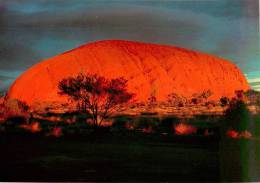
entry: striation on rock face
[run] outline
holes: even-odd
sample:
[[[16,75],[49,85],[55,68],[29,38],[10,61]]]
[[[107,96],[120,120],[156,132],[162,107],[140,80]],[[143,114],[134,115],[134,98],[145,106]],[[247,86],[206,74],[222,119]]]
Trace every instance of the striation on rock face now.
[[[36,64],[20,76],[12,85],[8,93],[8,98],[17,99],[27,103],[29,106],[35,103],[48,102],[53,102],[66,103],[67,97],[61,97],[58,93],[58,83],[64,78],[87,72],[99,74],[108,78],[123,77],[128,80],[128,87],[129,91],[135,93],[137,101],[145,101],[153,92],[159,101],[163,101],[167,99],[167,95],[173,92],[177,93],[189,98],[192,94],[202,92],[209,89],[213,92],[211,99],[218,99],[223,96],[232,97],[235,90],[248,90],[249,86],[243,74],[236,65],[224,59],[203,53],[173,46],[137,42],[120,40],[106,40],[87,44]]]

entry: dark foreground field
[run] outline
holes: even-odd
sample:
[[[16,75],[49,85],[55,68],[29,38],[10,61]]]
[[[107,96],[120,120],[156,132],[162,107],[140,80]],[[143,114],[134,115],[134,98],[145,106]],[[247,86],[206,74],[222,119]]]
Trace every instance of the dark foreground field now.
[[[3,181],[138,181],[156,181],[177,180],[201,181],[220,180],[219,169],[219,163],[218,142],[214,139],[177,137],[171,140],[165,137],[139,136],[108,136],[104,135],[95,141],[94,138],[78,139],[75,138],[70,140],[62,138],[58,139],[45,138],[32,136],[6,136],[1,138],[1,157],[0,180]]]
[[[168,130],[168,134],[162,131],[167,129],[157,126],[157,132],[153,133],[146,133],[136,130],[131,131],[122,129],[121,125],[114,127],[104,127],[103,130],[93,131],[89,130],[87,126],[63,126],[63,136],[57,138],[53,137],[47,137],[45,132],[33,133],[17,128],[8,131],[8,128],[0,133],[0,160],[1,164],[0,169],[0,181],[260,181],[260,157],[259,152],[260,142],[258,138],[260,135],[260,116],[250,116],[246,119],[247,123],[253,125],[252,130],[253,137],[249,139],[235,139],[227,138],[219,120],[216,124],[213,119],[220,119],[215,117],[198,118],[189,122],[198,127],[197,133],[189,135],[177,135]],[[149,117],[147,118],[141,118],[134,122],[140,126],[147,126],[143,122],[153,118]],[[206,129],[213,129],[213,135],[205,136],[202,132]],[[48,123],[41,122],[43,128],[48,130],[47,124],[51,125],[54,122]],[[117,120],[119,124],[127,118],[121,118]],[[173,118],[167,118],[167,121],[173,121]]]

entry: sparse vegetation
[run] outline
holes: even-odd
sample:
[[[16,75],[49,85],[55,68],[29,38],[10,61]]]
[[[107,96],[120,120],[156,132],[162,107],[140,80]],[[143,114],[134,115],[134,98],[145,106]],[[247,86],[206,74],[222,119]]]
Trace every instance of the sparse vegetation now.
[[[157,103],[157,99],[155,93],[156,92],[152,92],[148,98],[147,100],[148,102],[148,110],[152,110],[155,106],[156,108]]]
[[[188,102],[186,98],[183,96],[176,93],[172,93],[168,95],[168,103],[172,106],[180,107],[184,107],[187,103]]]
[[[253,90],[249,90],[244,93],[244,94],[247,100],[248,104],[252,105],[256,105],[259,109],[260,105],[260,92],[258,91]]]
[[[193,134],[197,132],[197,128],[189,124],[187,124],[182,122],[180,123],[179,123],[174,126],[175,134],[178,135],[189,135]]]
[[[123,102],[115,102],[117,106],[113,106],[112,112],[121,107],[121,104],[127,104],[133,95],[126,91],[126,81],[120,79],[110,88],[112,80],[101,79],[97,76],[92,80],[81,75],[79,78],[64,79],[60,84],[61,94],[65,95],[78,104],[78,110],[61,113],[56,113],[49,109],[44,114],[34,114],[30,117],[17,115],[10,115],[3,124],[0,125],[0,135],[12,135],[18,139],[24,136],[31,143],[36,139],[45,143],[50,146],[53,154],[59,154],[55,157],[50,155],[51,160],[45,160],[47,158],[40,155],[27,166],[31,166],[36,167],[37,171],[42,170],[49,172],[44,168],[38,168],[47,162],[48,166],[53,163],[52,167],[58,167],[59,171],[63,170],[65,172],[74,170],[59,167],[58,164],[64,162],[72,164],[77,171],[82,165],[82,161],[97,172],[97,176],[90,174],[83,173],[79,175],[77,172],[69,175],[73,177],[79,177],[83,180],[89,180],[88,177],[95,178],[102,176],[109,180],[120,180],[117,174],[123,175],[120,178],[130,177],[117,168],[119,162],[122,169],[126,172],[132,171],[142,177],[146,175],[157,179],[158,175],[153,177],[154,171],[152,164],[162,160],[166,160],[159,166],[164,168],[159,170],[160,174],[167,176],[176,180],[173,176],[174,172],[181,173],[176,169],[171,172],[170,171],[174,164],[179,163],[176,167],[183,167],[183,160],[188,165],[194,160],[194,166],[197,166],[198,161],[205,162],[205,156],[201,159],[201,148],[210,153],[204,166],[208,165],[212,175],[220,179],[219,166],[219,162],[227,162],[234,157],[231,155],[236,154],[237,158],[241,150],[236,147],[232,150],[217,146],[222,140],[237,141],[241,141],[253,138],[259,131],[253,132],[248,130],[249,111],[247,109],[247,104],[254,105],[257,103],[257,95],[250,93],[236,92],[236,97],[230,100],[226,97],[222,97],[219,102],[208,100],[209,92],[205,92],[197,97],[198,101],[195,105],[189,105],[188,100],[186,98],[173,93],[169,96],[170,99],[168,103],[158,103],[156,99],[151,99],[150,106],[157,106],[156,110],[147,111],[147,103],[139,103],[129,105],[130,110],[135,110],[140,113],[133,115],[125,115],[111,116],[110,112],[103,118],[103,122],[111,121],[111,126],[102,126],[101,116],[97,117],[95,125],[99,130],[93,129],[93,114],[90,105],[95,106],[105,105],[107,100],[115,94],[119,93],[123,95],[127,94]],[[10,101],[4,104],[5,110],[12,106],[22,113],[28,113],[28,107],[19,101]],[[154,154],[154,148],[160,148],[160,153],[153,156],[151,160],[143,159],[146,156],[139,156],[143,153],[138,151],[137,147],[142,149],[147,147],[146,151]],[[218,108],[225,110],[224,116],[204,113],[205,111]],[[84,154],[85,152],[78,150],[83,146],[90,152],[88,157],[77,155],[75,149]],[[64,148],[59,144],[68,144],[73,142],[73,148],[64,149],[66,150],[59,153],[59,148]],[[162,114],[156,111],[159,108],[166,108],[165,110],[171,109],[170,114]],[[220,137],[220,130],[223,124],[226,125],[223,131],[226,139]],[[177,116],[178,112],[182,115],[183,111],[193,116]],[[131,163],[125,170],[125,162],[137,162],[137,165]],[[112,170],[116,175],[107,174],[103,172]],[[98,116],[103,114],[104,110],[97,109]],[[139,167],[145,167],[145,172],[140,173]],[[200,150],[200,155],[194,157],[194,152]],[[101,170],[96,168],[96,164],[105,167]],[[225,147],[233,147],[233,142],[228,142],[229,144]],[[224,160],[218,161],[225,156],[231,154],[228,159],[225,157]],[[151,165],[146,168],[146,164],[151,161]],[[97,159],[97,157],[106,157],[106,159]],[[13,163],[21,161],[16,158]],[[95,100],[100,103],[90,103]],[[80,162],[75,158],[81,157]],[[124,156],[117,158],[119,154]],[[205,175],[206,179],[211,175]],[[64,155],[73,156],[68,158]],[[29,144],[27,148],[33,147]],[[140,108],[144,112],[138,111]],[[104,149],[105,145],[109,149]],[[186,150],[190,153],[185,154]],[[191,170],[197,173],[195,169]],[[218,123],[221,121],[225,123]],[[229,166],[225,164],[222,166]],[[55,143],[55,145],[49,145]]]
[[[230,100],[228,99],[230,98],[224,96],[220,98],[220,103],[222,107],[229,105]]]
[[[61,81],[60,82],[58,87],[61,95],[66,95],[72,100],[78,103],[78,105],[81,111],[90,113],[92,117],[94,127],[100,127],[103,121],[110,116],[112,112],[120,109],[120,105],[128,102],[134,95],[128,92],[127,92],[126,88],[127,84],[127,80],[121,78],[111,79],[111,80],[95,74],[79,74],[78,76],[66,78]]]
[[[29,108],[25,103],[18,100],[12,99],[7,99],[1,104],[0,105],[0,118],[7,121],[14,121],[21,122],[22,118],[24,122],[28,120],[30,116],[29,112],[28,111]]]
[[[244,103],[245,98],[242,91],[236,91],[236,97],[232,99],[229,103],[229,105],[225,112],[225,118],[228,124],[227,123],[228,127],[229,128],[233,130],[237,130],[240,131],[247,130],[249,115],[249,111],[245,102]]]
[[[193,94],[191,99],[191,103],[195,105],[201,104],[205,104],[206,103],[208,99],[213,93],[211,90],[206,90],[200,93],[197,93]]]

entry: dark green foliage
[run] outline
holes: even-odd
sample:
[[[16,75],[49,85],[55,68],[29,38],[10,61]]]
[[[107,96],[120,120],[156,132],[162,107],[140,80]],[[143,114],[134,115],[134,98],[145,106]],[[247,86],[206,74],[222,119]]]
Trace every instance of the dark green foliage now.
[[[1,124],[2,129],[4,129],[6,133],[19,133],[23,131],[19,126],[26,123],[27,121],[25,117],[21,116],[10,116],[12,117],[8,117],[5,122]]]
[[[26,118],[22,116],[10,116],[12,117],[8,117],[6,120],[6,122],[8,125],[12,125],[16,126],[26,122]]]
[[[255,132],[254,130],[254,135],[258,137],[260,137],[260,114],[256,115],[254,117],[254,126],[255,124],[254,128]],[[260,148],[259,151],[260,153]]]
[[[239,133],[246,130],[253,134],[252,128],[250,126],[254,123],[256,124],[253,116],[247,108],[246,102],[245,104],[243,95],[239,90],[236,97],[231,100],[227,110],[226,109],[225,114],[220,121],[221,126],[220,127],[221,140],[220,143],[220,159],[221,171],[222,179],[229,181],[249,181],[248,173],[249,167],[249,160],[250,158],[249,151],[254,151],[254,148],[248,146],[253,141],[243,138],[235,139],[228,137],[227,132],[229,130],[233,130]]]
[[[193,119],[195,119],[195,121],[203,121],[203,122],[211,120],[212,117],[208,115],[199,114],[201,115],[197,115],[192,118]]]
[[[161,132],[168,132],[166,133],[172,132],[173,128],[173,126],[179,122],[179,119],[177,117],[171,116],[170,117],[166,117],[162,119],[160,125],[159,123],[159,127],[158,127]]]
[[[134,124],[135,128],[148,128],[150,124],[148,123],[152,122],[152,120],[147,118],[142,118],[142,117],[138,119]]]
[[[177,123],[178,121],[179,123],[179,119],[178,118],[174,116],[169,116],[171,117],[166,117],[162,119],[160,126],[163,127],[172,127],[172,125]]]
[[[192,118],[186,120],[187,122],[188,123],[194,125],[194,126],[205,127],[209,128],[218,126],[218,121],[219,123],[220,116],[212,115],[197,115]]]
[[[9,138],[1,136],[0,146],[2,151],[2,156],[0,156],[1,168],[0,166],[1,176],[0,174],[1,181],[30,181],[35,182],[44,181],[48,182],[53,181],[63,181],[68,182],[73,181],[92,182],[103,181],[121,182],[126,181],[135,182],[139,181],[144,182],[158,181],[162,182],[171,181],[219,181],[218,154],[216,150],[217,146],[217,141],[207,141],[193,140],[185,143],[165,142],[161,139],[153,139],[140,136],[136,139],[135,136],[102,136],[94,140],[93,135],[90,135],[85,138],[74,139],[58,138],[60,139],[20,137],[16,135]]]
[[[138,118],[138,119],[134,121],[134,126],[137,130],[138,128],[140,129],[152,127],[154,129],[157,125],[158,127],[159,121],[159,119],[157,118],[145,117],[142,117]]]
[[[141,115],[148,115],[146,116],[151,115],[158,115],[158,112],[141,112]]]
[[[125,124],[129,122],[129,118],[124,116],[120,116],[120,117],[115,118],[113,122],[112,128],[115,128],[119,130],[125,130],[126,126],[127,125]]]
[[[256,105],[258,107],[260,107],[260,93],[259,91],[251,90],[247,90],[249,91],[245,92],[245,96],[247,97],[248,101],[249,104]]]
[[[114,119],[114,120],[112,128],[114,129],[121,130],[129,130],[129,129],[137,131],[142,129],[146,129],[151,128],[156,131],[158,127],[160,124],[160,119],[155,117],[135,117],[131,117],[121,116],[123,117],[118,117]]]
[[[232,99],[227,110],[225,112],[225,118],[227,125],[227,127],[232,128],[232,129],[241,131],[242,130],[246,130],[248,125],[249,114],[249,110],[248,110],[246,105],[242,100]]]

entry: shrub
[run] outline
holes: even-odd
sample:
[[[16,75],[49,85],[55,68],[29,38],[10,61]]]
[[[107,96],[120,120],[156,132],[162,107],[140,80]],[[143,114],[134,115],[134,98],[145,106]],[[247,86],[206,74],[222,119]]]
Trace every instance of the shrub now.
[[[183,123],[183,122],[180,123],[174,126],[175,134],[178,135],[188,135],[193,134],[197,132],[197,128],[191,125]]]
[[[13,126],[19,125],[26,122],[27,120],[25,117],[21,116],[9,116],[8,118],[7,116],[6,122],[8,125]]]
[[[240,138],[243,138],[248,139],[252,137],[252,135],[249,131],[245,130],[245,131],[240,132]]]
[[[196,105],[201,103],[203,101],[201,99],[197,98],[192,98],[190,103]]]
[[[158,130],[161,132],[171,133],[173,128],[174,128],[174,125],[179,122],[179,119],[178,118],[174,116],[169,116],[171,117],[166,117],[162,119],[158,126]]]
[[[11,120],[16,121],[16,120],[20,121],[17,119],[13,119],[16,118],[22,118],[27,119],[29,118],[29,114],[28,110],[29,108],[25,103],[18,100],[12,99],[6,99],[3,104],[0,105],[0,116],[5,120]]]
[[[169,104],[173,106],[182,107],[184,107],[187,103],[187,99],[183,96],[176,93],[172,93],[168,95],[167,99]]]
[[[62,136],[62,128],[60,127],[54,127],[51,129],[50,130],[49,134],[48,132],[46,136],[49,136],[58,137]]]
[[[163,118],[160,124],[160,127],[167,128],[171,129],[172,128],[174,124],[176,124],[179,120],[177,117],[173,116],[171,117],[167,117]]]
[[[230,100],[228,99],[230,98],[228,98],[224,96],[220,98],[220,103],[222,107],[229,105]]]
[[[132,126],[131,128],[140,130],[145,133],[149,133],[153,131],[156,131],[158,127],[159,123],[159,119],[157,118],[151,118],[141,117],[133,121],[131,126]]]
[[[247,129],[249,116],[249,110],[248,110],[246,105],[242,100],[238,100],[233,98],[230,102],[229,107],[226,109],[225,114],[225,118],[228,128],[229,128],[240,131],[245,130]]]
[[[117,117],[119,118],[115,118],[113,122],[112,127],[117,129],[121,129],[121,130],[126,128],[127,122],[128,124],[129,119],[125,117]]]
[[[244,93],[247,99],[247,101],[249,104],[256,105],[257,109],[258,108],[260,107],[260,92],[258,91],[252,90],[248,90],[248,91]]]
[[[228,130],[227,132],[227,136],[234,139],[238,139],[239,137],[239,133],[237,131],[233,130]]]
[[[211,90],[204,90],[203,92],[199,93],[197,93],[193,94],[191,99],[190,103],[195,105],[200,104],[206,103],[208,99],[213,93]]]
[[[247,130],[239,132],[235,130],[228,130],[227,132],[227,136],[231,138],[236,139],[243,138],[248,139],[252,137],[252,134],[248,131]]]
[[[75,77],[71,77],[65,78],[59,82],[58,87],[60,95],[66,95],[71,100],[77,103],[81,112],[85,112],[91,115],[93,122],[94,127],[96,128],[101,126],[103,121],[107,119],[112,113],[118,110],[122,110],[122,105],[128,103],[133,98],[134,94],[127,92],[127,80],[121,77],[114,79],[108,79],[102,76],[95,74],[87,73],[89,74],[84,74],[80,73]]]
[[[216,106],[216,102],[214,101],[208,101],[205,103],[205,107],[206,105],[208,109],[210,109]]]
[[[30,124],[24,124],[20,125],[20,127],[29,131],[33,133],[36,133],[41,131],[42,130],[39,122],[33,122]]]

